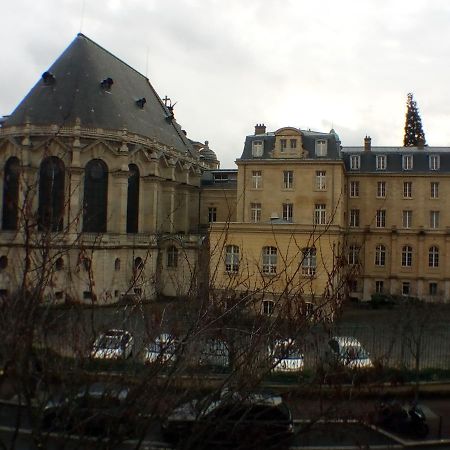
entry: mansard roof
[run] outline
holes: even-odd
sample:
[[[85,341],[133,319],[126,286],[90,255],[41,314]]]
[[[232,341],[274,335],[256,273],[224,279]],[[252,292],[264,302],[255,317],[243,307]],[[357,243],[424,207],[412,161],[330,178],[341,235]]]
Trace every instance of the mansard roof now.
[[[3,124],[4,127],[23,125],[28,122],[35,125],[44,125],[73,126],[79,118],[81,128],[102,128],[106,130],[124,130],[153,139],[162,144],[172,147],[183,153],[196,154],[191,144],[174,119],[172,112],[162,101],[147,78],[84,35],[80,33],[37,83]]]

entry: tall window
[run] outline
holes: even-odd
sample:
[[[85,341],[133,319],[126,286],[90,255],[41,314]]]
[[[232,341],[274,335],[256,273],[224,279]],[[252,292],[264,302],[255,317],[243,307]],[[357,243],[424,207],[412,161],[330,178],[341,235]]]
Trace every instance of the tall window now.
[[[412,198],[412,182],[408,181],[403,183],[403,197],[406,198]]]
[[[440,212],[438,211],[430,211],[430,228],[434,228],[432,229],[439,228],[439,226]]]
[[[386,225],[386,210],[382,209],[384,210],[377,210],[376,213],[376,227],[379,228],[384,228]]]
[[[283,174],[283,185],[285,189],[292,189],[293,187],[293,171],[289,171],[291,170],[287,171],[284,171]]]
[[[314,219],[314,224],[321,225],[326,225],[326,205],[324,204],[315,204]]]
[[[167,267],[172,268],[176,268],[178,265],[178,251],[177,247],[173,246],[169,246],[167,249]]]
[[[84,191],[83,226],[83,232],[107,232],[107,211],[108,189],[108,169],[106,164],[100,159],[93,159],[87,163],[85,170]]]
[[[233,273],[237,273],[239,270],[239,247],[235,245],[227,245],[226,247],[225,264],[225,270],[228,272]]]
[[[287,146],[287,139],[283,139],[285,138],[281,139],[280,140],[281,151],[282,151],[286,150]]]
[[[356,198],[354,197],[359,197],[359,181],[351,181],[350,184],[350,197]]]
[[[268,247],[263,247],[262,256],[263,261],[262,270],[263,274],[267,274],[271,275],[276,274],[277,270],[277,247],[266,246]]]
[[[348,264],[351,265],[357,265],[359,262],[359,257],[360,247],[356,245],[351,245],[349,246],[348,259]]]
[[[402,222],[403,228],[411,228],[412,224],[412,211],[410,210],[403,210],[402,215]]]
[[[407,296],[409,296],[411,292],[411,287],[410,282],[402,282],[402,295]]]
[[[439,182],[431,182],[430,185],[430,197],[434,199],[439,198]]]
[[[39,195],[38,218],[38,227],[40,230],[53,231],[61,231],[63,226],[64,204],[65,174],[65,170],[64,163],[57,157],[51,156],[43,160],[40,167],[39,178]]]
[[[359,170],[360,168],[360,155],[351,155],[350,158],[350,169],[353,170]]]
[[[437,246],[431,246],[429,249],[429,267],[435,268],[439,267],[439,250]]]
[[[128,188],[127,201],[127,227],[126,229],[127,233],[138,233],[139,209],[139,202],[140,180],[140,174],[139,169],[136,164],[131,164],[129,166]]]
[[[386,155],[377,155],[376,158],[376,170],[385,170],[386,168]]]
[[[316,140],[316,156],[320,157],[324,157],[327,156],[327,140]]]
[[[20,170],[20,164],[19,159],[15,157],[10,157],[5,164],[4,174],[3,197],[2,226],[3,230],[13,230],[17,229],[18,221],[19,182]]]
[[[263,300],[262,305],[262,314],[267,315],[272,315],[274,312],[275,307],[275,303],[273,301],[269,300]]]
[[[438,284],[435,282],[430,282],[429,285],[429,295],[433,296],[438,294]]]
[[[384,284],[383,280],[376,280],[375,283],[375,287],[376,293],[383,293],[384,289]]]
[[[292,222],[293,220],[293,204],[291,203],[285,203],[282,205],[283,209],[283,219],[287,221]]]
[[[429,166],[430,170],[439,170],[440,166],[440,159],[439,155],[430,155],[429,158]]]
[[[316,271],[316,249],[314,248],[305,248],[301,251],[303,252],[302,264],[302,274],[310,276],[315,275]]]
[[[297,139],[290,139],[290,148],[292,149],[296,149],[297,145]]]
[[[382,198],[386,197],[386,182],[384,181],[378,181],[377,184],[377,197]]]
[[[251,203],[251,221],[254,222],[260,222],[261,220],[261,203]]]
[[[217,220],[217,208],[215,207],[208,207],[208,222],[211,223],[216,222]]]
[[[359,227],[360,220],[360,210],[358,209],[351,209],[350,212],[350,227]]]
[[[402,247],[402,258],[401,265],[404,267],[411,267],[412,265],[412,247],[408,245]]]
[[[262,157],[263,155],[263,148],[264,148],[262,140],[256,140],[252,142],[252,156],[255,157]]]
[[[412,170],[413,168],[413,156],[411,155],[403,155],[402,162],[403,171],[404,170]]]
[[[316,171],[316,189],[319,190],[325,190],[326,188],[326,171]]]
[[[375,265],[380,267],[384,267],[385,266],[386,254],[386,248],[384,245],[380,244],[376,246],[375,251]]]
[[[252,171],[252,188],[256,189],[260,189],[262,186],[262,171],[258,171]]]

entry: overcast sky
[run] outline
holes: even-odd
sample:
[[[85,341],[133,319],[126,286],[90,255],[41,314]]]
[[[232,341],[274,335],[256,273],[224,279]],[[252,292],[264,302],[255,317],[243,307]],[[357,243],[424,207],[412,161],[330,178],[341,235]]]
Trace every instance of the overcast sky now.
[[[240,157],[245,136],[253,133],[255,123],[265,123],[269,132],[284,126],[327,131],[334,127],[344,146],[361,145],[366,134],[371,135],[373,145],[402,145],[407,92],[413,92],[420,111],[428,145],[450,146],[450,103],[446,97],[450,80],[450,1],[446,0],[96,0],[16,0],[2,3],[0,35],[2,46],[2,69],[0,73],[0,115],[7,115],[12,111],[40,77],[80,31],[147,76],[161,97],[167,95],[176,103],[176,118],[191,139],[209,142],[225,169],[234,167],[234,160]]]

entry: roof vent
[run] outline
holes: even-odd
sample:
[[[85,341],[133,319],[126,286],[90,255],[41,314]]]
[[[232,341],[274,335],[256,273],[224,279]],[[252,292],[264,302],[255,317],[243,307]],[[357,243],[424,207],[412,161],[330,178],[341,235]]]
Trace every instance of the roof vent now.
[[[105,78],[100,84],[101,88],[106,90],[110,90],[114,82],[112,78],[108,77],[109,78]]]
[[[44,84],[49,85],[53,84],[55,82],[55,78],[53,74],[50,72],[47,71],[42,74],[42,77]]]
[[[143,109],[146,102],[146,100],[144,96],[143,98],[141,98],[137,100],[136,101],[136,105],[141,109]]]

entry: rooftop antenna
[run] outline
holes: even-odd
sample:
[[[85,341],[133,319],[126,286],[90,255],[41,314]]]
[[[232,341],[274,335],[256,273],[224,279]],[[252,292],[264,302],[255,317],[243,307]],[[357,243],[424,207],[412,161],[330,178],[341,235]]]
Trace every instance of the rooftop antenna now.
[[[85,0],[82,0],[81,18],[80,19],[80,27],[79,32],[81,33],[82,31],[84,18],[85,12]]]

